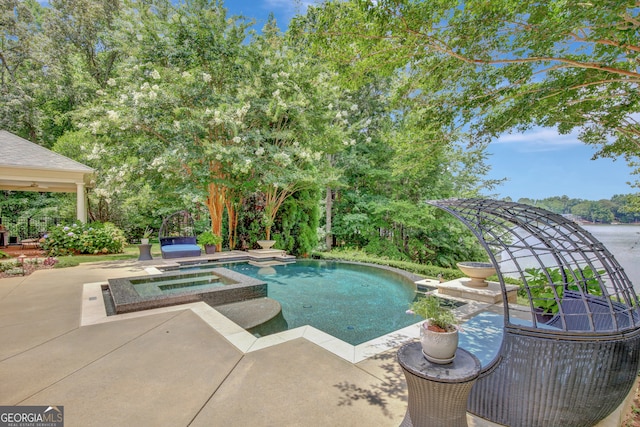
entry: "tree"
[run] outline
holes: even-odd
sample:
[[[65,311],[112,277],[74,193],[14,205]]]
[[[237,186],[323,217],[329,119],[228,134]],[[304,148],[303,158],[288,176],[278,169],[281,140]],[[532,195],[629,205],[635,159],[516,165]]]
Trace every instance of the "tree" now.
[[[7,0],[0,3],[0,26],[2,30],[0,37],[0,128],[6,129],[35,142],[41,138],[40,125],[41,115],[39,106],[48,90],[47,80],[44,70],[46,63],[43,48],[42,20],[43,10],[36,1]]]
[[[636,162],[640,151],[640,129],[635,115],[640,109],[637,87],[640,81],[638,32],[640,10],[634,1],[569,2],[557,0],[543,2],[512,0],[449,2],[405,0],[352,0],[345,2],[331,2],[309,9],[306,19],[296,22],[295,27],[304,30],[326,55],[340,60],[343,67],[351,67],[360,79],[369,79],[373,73],[405,73],[411,77],[404,88],[406,96],[422,99],[426,114],[466,126],[476,134],[475,141],[483,141],[506,131],[526,129],[532,125],[555,126],[562,134],[578,128],[583,142],[599,146],[598,156],[623,157],[640,173]]]
[[[157,190],[179,195],[182,204],[193,206],[202,203],[208,207],[214,234],[222,235],[225,210],[230,248],[236,245],[237,210],[248,195],[257,192],[262,194],[265,229],[268,238],[279,209],[286,200],[298,191],[317,188],[335,179],[335,174],[325,158],[325,153],[335,152],[353,126],[349,121],[334,119],[331,102],[338,107],[342,102],[337,90],[331,90],[329,77],[319,64],[279,34],[274,22],[268,23],[260,36],[253,34],[251,43],[246,43],[249,25],[239,18],[228,18],[220,1],[190,0],[177,9],[167,3],[157,3],[153,7],[128,10],[117,34],[122,58],[94,105],[78,116],[79,126],[96,137],[97,145],[91,150],[127,160],[110,166],[107,172],[110,193],[121,191],[137,174],[157,184]]]
[[[615,195],[610,199],[614,206],[612,209],[616,220],[625,223],[629,223],[640,222],[640,211],[637,204],[640,199],[637,194],[635,195],[627,194],[629,195]]]
[[[577,204],[571,209],[571,213],[587,221],[598,223],[609,223],[614,220],[614,216],[611,210],[611,202],[605,201],[596,202],[594,201],[584,201]]]
[[[105,85],[116,63],[117,53],[109,44],[114,22],[119,14],[120,0],[52,0],[49,7],[43,7],[35,0],[8,0],[1,3],[0,10],[3,31],[0,40],[0,127],[10,130],[34,142],[51,147],[64,132],[74,130],[70,113],[80,105],[94,98],[98,89]]]
[[[235,95],[247,78],[244,68],[248,61],[244,58],[247,24],[236,18],[227,20],[226,12],[220,2],[192,0],[177,8],[163,2],[127,9],[126,18],[118,24],[117,47],[123,54],[123,59],[114,70],[114,76],[108,79],[97,103],[78,118],[81,126],[100,138],[95,151],[117,152],[120,157],[136,157],[135,161],[124,162],[107,172],[112,178],[108,192],[112,193],[128,181],[122,177],[144,176],[158,185],[157,190],[177,195],[179,205],[188,206],[203,202],[209,210],[213,232],[221,236],[223,211],[230,190],[229,176],[234,171],[238,179],[248,174],[248,166],[236,167],[244,163],[242,145],[235,143],[248,110]]]
[[[115,29],[115,23],[119,16],[122,1],[118,0],[50,0],[51,8],[46,24],[46,29],[55,55],[61,58],[68,70],[72,70],[74,57],[78,57],[87,73],[99,89],[107,86],[107,81],[112,77],[112,73],[117,64],[119,52],[113,39],[113,33]]]
[[[271,238],[271,230],[279,210],[285,201],[299,191],[316,189],[336,180],[337,174],[325,155],[338,151],[347,137],[359,129],[358,124],[348,119],[348,115],[341,107],[348,102],[349,95],[348,91],[341,93],[332,85],[330,73],[293,40],[280,35],[274,20],[270,20],[264,28],[262,36],[256,36],[252,45],[256,52],[253,81],[259,83],[250,88],[252,108],[249,113],[249,120],[256,126],[251,138],[257,142],[254,175],[258,189],[264,196],[263,216],[266,240]]]
[[[456,259],[478,258],[477,246],[454,221],[444,226],[448,219],[424,205],[424,201],[430,199],[478,196],[480,188],[489,188],[494,184],[482,179],[485,166],[482,146],[467,149],[457,141],[464,136],[457,134],[448,134],[423,115],[420,107],[405,99],[394,103],[393,90],[397,79],[381,79],[361,87],[362,96],[358,100],[368,131],[366,138],[335,156],[336,166],[343,170],[341,185],[337,188],[334,206],[334,233],[337,246],[356,247],[379,256],[448,265],[454,265]],[[466,242],[457,245],[449,241]]]

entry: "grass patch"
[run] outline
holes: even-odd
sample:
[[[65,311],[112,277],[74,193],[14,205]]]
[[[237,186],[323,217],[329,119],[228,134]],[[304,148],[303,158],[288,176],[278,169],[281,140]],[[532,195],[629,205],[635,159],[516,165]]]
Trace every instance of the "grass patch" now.
[[[136,259],[140,256],[139,252],[138,245],[129,245],[125,247],[124,252],[116,254],[81,255],[63,256],[57,257],[58,261],[54,268],[63,268],[76,266],[82,263],[95,262],[116,261],[121,260]],[[153,243],[151,249],[152,256],[157,257],[161,257],[160,244],[158,243]]]

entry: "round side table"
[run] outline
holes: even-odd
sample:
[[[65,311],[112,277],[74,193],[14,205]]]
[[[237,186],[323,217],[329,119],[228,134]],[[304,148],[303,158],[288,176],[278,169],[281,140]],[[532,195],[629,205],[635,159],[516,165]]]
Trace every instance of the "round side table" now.
[[[475,356],[464,349],[458,348],[453,362],[445,365],[432,364],[423,355],[420,341],[403,345],[398,351],[397,359],[403,370],[408,385],[408,410],[400,427],[467,427],[467,402],[468,396],[480,372],[481,364]]]
[[[138,245],[140,254],[138,260],[151,260],[153,259],[150,250],[151,252],[151,244],[140,244],[139,247]]]

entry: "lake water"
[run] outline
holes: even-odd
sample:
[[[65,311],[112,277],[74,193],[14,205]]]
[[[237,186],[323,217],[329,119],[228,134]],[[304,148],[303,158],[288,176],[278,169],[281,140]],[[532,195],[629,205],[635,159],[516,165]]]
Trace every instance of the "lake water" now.
[[[590,233],[598,240],[603,243],[609,252],[611,252],[617,261],[622,267],[634,286],[637,293],[640,293],[640,225],[586,225],[582,227]],[[515,273],[519,268],[514,265],[506,254],[502,254],[501,258],[505,260],[501,267],[503,274],[515,277],[520,277]],[[538,261],[522,258],[519,261],[521,267],[540,267]],[[549,265],[553,264],[553,260],[549,255],[539,254],[540,260],[544,263]],[[537,240],[529,242],[532,244],[538,244]]]
[[[596,238],[603,243],[606,248],[612,253],[618,262],[624,269],[627,275],[634,285],[636,292],[640,292],[640,225],[586,225],[582,227],[590,232]]]

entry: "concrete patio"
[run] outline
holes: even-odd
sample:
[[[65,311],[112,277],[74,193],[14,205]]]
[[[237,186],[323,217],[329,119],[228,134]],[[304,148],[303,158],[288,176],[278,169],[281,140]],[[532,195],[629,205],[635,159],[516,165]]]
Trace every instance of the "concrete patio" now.
[[[85,264],[78,267],[38,271],[28,276],[0,279],[0,405],[64,405],[65,426],[399,426],[407,407],[406,383],[395,357],[396,349],[388,350],[368,358],[358,357],[350,361],[321,346],[303,334],[291,339],[244,349],[246,335],[234,342],[235,333],[212,327],[221,315],[203,303],[113,319],[100,319],[100,315],[91,312],[95,298],[88,295],[86,284],[98,284],[112,278],[145,274],[146,264],[135,261]],[[620,425],[621,408],[599,426]],[[469,425],[478,427],[493,425],[468,414]]]

